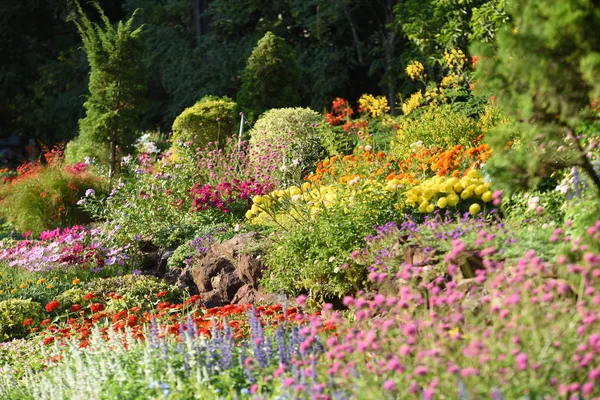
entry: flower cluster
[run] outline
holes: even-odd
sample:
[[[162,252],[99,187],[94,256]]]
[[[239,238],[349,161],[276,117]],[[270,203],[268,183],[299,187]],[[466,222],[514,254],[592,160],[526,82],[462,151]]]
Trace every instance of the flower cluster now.
[[[241,202],[249,206],[253,197],[262,195],[272,190],[273,185],[268,183],[264,184],[251,180],[239,182],[236,178],[231,182],[222,182],[214,186],[208,184],[204,185],[196,184],[192,189],[193,198],[192,203],[192,210],[197,212],[213,208],[217,209],[224,213],[229,213],[232,203],[237,202]]]
[[[17,242],[14,246],[7,242],[5,246],[0,241],[0,261],[7,262],[10,267],[19,267],[31,272],[38,272],[51,271],[57,269],[85,269],[100,270],[106,265],[123,265],[129,258],[127,251],[130,246],[126,245],[121,247],[104,245],[105,233],[99,229],[88,230],[79,225],[74,227],[41,232],[39,240],[24,240]]]
[[[331,125],[334,126],[340,125],[349,120],[354,113],[354,112],[348,101],[342,98],[336,98],[333,102],[331,112],[326,114],[326,122]]]
[[[408,206],[417,207],[420,213],[432,213],[436,208],[443,209],[447,207],[456,207],[461,200],[467,201],[471,198],[469,212],[473,215],[477,214],[481,209],[480,204],[472,200],[479,200],[485,203],[491,202],[493,198],[493,194],[490,189],[491,183],[485,182],[480,173],[476,170],[470,170],[467,175],[459,179],[455,177],[446,178],[440,177],[431,178],[408,190],[404,193],[406,198],[405,202]],[[388,190],[394,190],[394,186],[390,185]]]

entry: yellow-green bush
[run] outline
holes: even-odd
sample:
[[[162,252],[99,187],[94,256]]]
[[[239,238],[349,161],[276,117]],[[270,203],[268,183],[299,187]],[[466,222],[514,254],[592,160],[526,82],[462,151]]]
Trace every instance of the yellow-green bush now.
[[[300,182],[302,177],[314,170],[317,162],[327,155],[321,139],[321,135],[318,126],[324,123],[324,118],[316,112],[308,108],[288,108],[272,109],[264,113],[256,123],[251,131],[250,148],[250,157],[252,162],[277,166],[278,170],[274,177],[285,186]]]
[[[399,122],[400,126],[396,137],[391,144],[391,154],[398,160],[406,159],[410,154],[416,143],[428,148],[439,146],[444,149],[448,149],[457,145],[470,146],[473,142],[483,131],[478,121],[462,113],[452,110],[449,105],[426,107],[416,118],[402,118]]]
[[[209,142],[221,142],[227,137],[232,135],[234,125],[233,116],[233,112],[236,105],[234,101],[227,97],[206,96],[191,107],[185,109],[175,120],[172,128],[173,134],[172,139],[174,144],[180,141],[191,142],[194,147],[203,147]]]
[[[26,336],[29,332],[31,326],[38,325],[45,315],[44,310],[40,304],[29,300],[13,299],[9,299],[4,301],[0,302],[0,341],[5,341]],[[31,318],[31,323],[24,327],[24,322]]]

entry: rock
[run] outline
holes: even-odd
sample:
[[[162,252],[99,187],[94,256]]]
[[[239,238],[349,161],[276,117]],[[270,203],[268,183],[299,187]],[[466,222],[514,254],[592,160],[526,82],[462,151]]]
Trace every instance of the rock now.
[[[476,277],[476,271],[481,269],[485,269],[482,257],[478,253],[478,251],[465,251],[461,257],[462,261],[459,266],[464,279],[468,279]]]
[[[247,254],[241,254],[239,258],[236,270],[240,279],[246,284],[250,285],[252,288],[257,289],[262,276],[262,272],[265,268],[265,267],[261,260],[257,258]]]
[[[222,300],[218,291],[214,290],[212,291],[200,293],[200,303],[207,308],[219,307],[228,304]]]
[[[212,278],[222,273],[232,272],[235,271],[235,267],[232,262],[227,257],[219,256],[208,257],[208,253],[191,271],[192,277],[200,292],[208,292],[214,289],[211,282]]]
[[[164,276],[167,271],[167,267],[168,259],[172,256],[174,252],[170,250],[165,250],[160,256],[157,263],[156,274],[156,275],[160,277]]]
[[[244,284],[237,274],[235,272],[221,275],[219,282],[219,286],[214,288],[219,292],[221,299],[227,302],[231,302],[235,296],[237,292]]]
[[[142,260],[140,268],[144,275],[153,275],[157,271],[157,267],[159,262],[159,256],[157,252],[153,252],[149,253],[144,253],[142,256]]]
[[[231,302],[233,304],[255,304],[257,299],[257,291],[249,285],[245,284],[237,291],[234,297]]]

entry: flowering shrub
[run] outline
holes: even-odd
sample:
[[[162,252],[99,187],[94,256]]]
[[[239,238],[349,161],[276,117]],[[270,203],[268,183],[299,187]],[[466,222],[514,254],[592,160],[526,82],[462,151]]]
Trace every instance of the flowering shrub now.
[[[254,196],[259,196],[269,192],[272,188],[272,184],[263,184],[250,180],[241,182],[235,179],[231,182],[222,182],[215,186],[195,184],[192,188],[193,197],[192,206],[192,210],[197,212],[215,209],[219,211],[218,215],[228,214],[237,219],[242,218],[250,206]],[[215,222],[215,218],[211,218],[212,222]]]
[[[460,179],[453,177],[448,178],[438,177],[428,179],[404,192],[406,198],[405,205],[412,207],[418,207],[419,213],[430,213],[437,209],[452,208],[457,207],[460,203],[462,208],[468,208],[469,212],[473,215],[477,214],[481,209],[481,204],[489,203],[493,200],[494,195],[490,189],[492,183],[486,182],[477,170],[470,170],[466,175]],[[393,180],[388,182],[387,190],[396,190],[397,184]],[[462,199],[466,203],[461,202]]]
[[[46,272],[55,270],[84,269],[100,271],[106,266],[119,265],[124,265],[129,258],[127,251],[130,246],[126,245],[122,247],[115,246],[109,247],[104,244],[107,235],[100,229],[85,230],[81,225],[73,227],[42,232],[39,240],[25,240],[19,241],[14,244],[0,242],[0,262],[6,262],[9,267],[22,268],[31,272]]]
[[[15,338],[24,337],[30,330],[29,326],[34,326],[40,323],[44,316],[42,307],[37,303],[30,300],[11,299],[0,302],[0,343]]]
[[[4,185],[0,185],[0,214],[16,228],[22,232],[30,230],[36,235],[47,229],[91,222],[91,216],[77,207],[77,202],[88,189],[92,188],[99,194],[105,192],[107,188],[106,181],[93,173],[88,164],[80,163],[73,165],[65,165],[62,161],[62,149],[59,147],[45,153],[47,165],[40,162],[27,162],[18,168],[17,175]]]
[[[323,118],[317,113],[309,109],[297,108],[270,109],[260,117],[252,129],[251,134],[249,154],[253,162],[270,154],[272,163],[269,167],[276,166],[277,170],[272,172],[275,177],[284,186],[299,183],[304,175],[312,171],[317,162],[326,155],[317,126],[323,123]]]

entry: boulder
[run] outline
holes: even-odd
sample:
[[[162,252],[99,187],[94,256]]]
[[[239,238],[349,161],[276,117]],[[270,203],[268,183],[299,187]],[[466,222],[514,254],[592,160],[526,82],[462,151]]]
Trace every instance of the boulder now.
[[[202,258],[197,265],[195,265],[191,272],[192,277],[200,292],[208,292],[213,290],[212,279],[223,273],[229,273],[235,271],[235,266],[231,260],[221,255],[217,255],[213,253],[209,257],[209,254]]]
[[[253,289],[258,289],[259,281],[262,276],[262,272],[265,268],[265,267],[260,258],[254,257],[248,254],[240,255],[236,270],[240,279],[246,284],[250,285]]]

